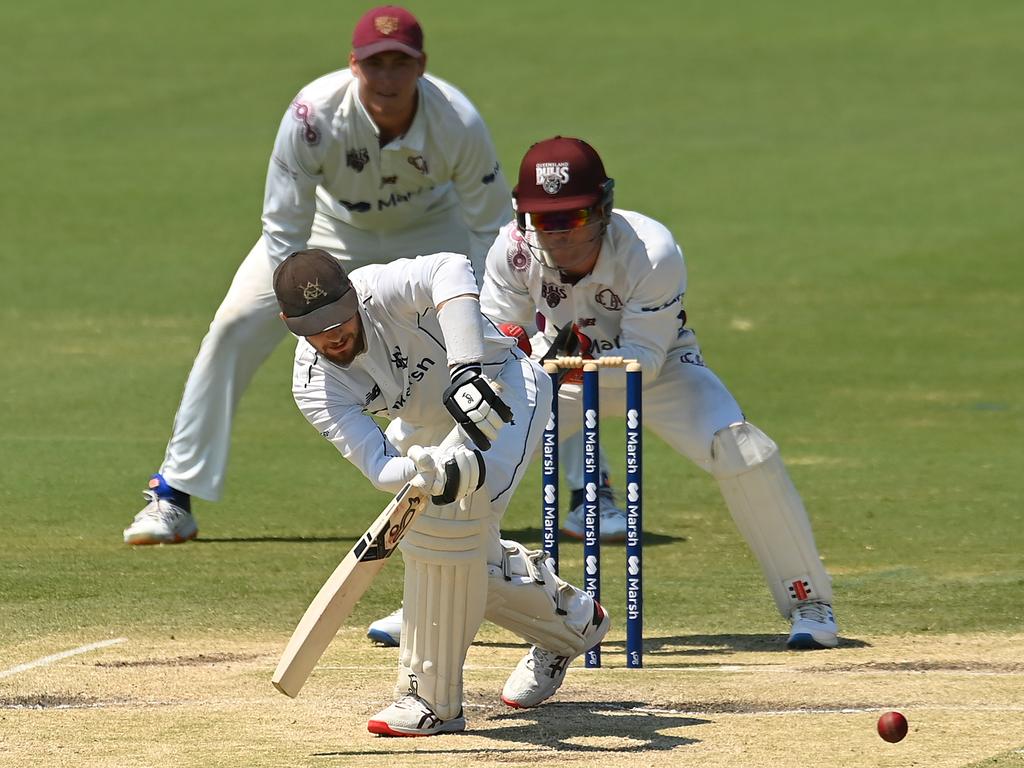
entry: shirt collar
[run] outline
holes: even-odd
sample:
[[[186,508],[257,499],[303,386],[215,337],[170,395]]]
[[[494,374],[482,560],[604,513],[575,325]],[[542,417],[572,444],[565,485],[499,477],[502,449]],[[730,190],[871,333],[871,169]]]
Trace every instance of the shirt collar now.
[[[422,152],[426,142],[426,130],[424,77],[421,77],[417,84],[417,108],[411,125],[404,135],[393,140],[384,148],[397,149],[403,148],[417,152]],[[353,104],[359,119],[372,133],[379,141],[380,133],[379,128],[366,109],[358,95],[359,85],[358,79],[354,79],[351,91]]]

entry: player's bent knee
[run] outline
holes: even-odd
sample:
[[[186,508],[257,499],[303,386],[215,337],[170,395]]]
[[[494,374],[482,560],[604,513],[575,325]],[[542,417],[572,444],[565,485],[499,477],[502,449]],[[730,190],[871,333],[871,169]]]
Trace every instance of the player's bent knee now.
[[[711,453],[712,458],[711,471],[718,478],[735,477],[766,463],[779,454],[776,443],[751,422],[743,421],[731,424],[727,427],[716,432],[712,440]]]
[[[584,650],[585,642],[582,629],[593,612],[593,600],[588,595],[562,580],[554,571],[550,560],[542,550],[528,550],[516,542],[502,540],[502,560],[498,563],[488,563],[488,591],[485,618],[516,633],[537,646],[567,656],[576,655]]]

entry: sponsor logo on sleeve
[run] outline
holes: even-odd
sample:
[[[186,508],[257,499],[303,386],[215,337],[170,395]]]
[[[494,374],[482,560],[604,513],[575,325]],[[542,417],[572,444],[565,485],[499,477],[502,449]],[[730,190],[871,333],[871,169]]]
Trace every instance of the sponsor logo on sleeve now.
[[[500,170],[500,164],[496,162],[491,172],[482,177],[481,182],[485,185],[493,183],[495,181]]]
[[[306,102],[301,100],[301,98],[297,98],[291,105],[294,119],[298,122],[302,124],[302,132],[304,141],[308,144],[314,146],[320,143],[320,132],[313,126],[314,114],[313,106]]]
[[[526,271],[528,267],[531,258],[528,251],[528,247],[521,233],[514,228],[509,232],[511,240],[507,249],[506,254],[507,263],[515,271]]]
[[[640,311],[647,312],[656,312],[665,309],[682,300],[684,293],[680,293],[660,305],[652,307],[642,307]]]

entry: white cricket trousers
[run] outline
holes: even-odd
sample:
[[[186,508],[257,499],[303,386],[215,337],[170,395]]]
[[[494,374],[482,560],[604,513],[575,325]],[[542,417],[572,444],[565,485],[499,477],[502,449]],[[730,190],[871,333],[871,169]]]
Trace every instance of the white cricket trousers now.
[[[223,493],[233,419],[238,402],[259,367],[287,334],[272,287],[272,275],[276,264],[271,263],[261,236],[241,264],[203,340],[186,383],[160,472],[172,488],[215,502]],[[415,227],[385,233],[360,230],[317,213],[308,246],[325,249],[341,260],[349,271],[368,264],[389,262],[396,259],[440,252],[468,253],[469,235],[457,208],[453,207],[437,211],[431,218],[418,220]]]

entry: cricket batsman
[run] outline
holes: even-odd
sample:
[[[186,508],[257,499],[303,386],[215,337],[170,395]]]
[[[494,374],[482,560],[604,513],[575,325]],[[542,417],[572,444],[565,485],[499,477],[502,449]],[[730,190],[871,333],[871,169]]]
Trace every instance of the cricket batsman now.
[[[369,720],[370,733],[395,736],[425,736],[464,730],[463,666],[468,649],[484,617],[526,639],[532,646],[505,683],[501,698],[511,707],[532,707],[544,702],[560,687],[571,660],[602,640],[611,622],[605,610],[586,593],[558,578],[545,554],[500,537],[500,520],[540,441],[550,409],[551,383],[544,371],[481,315],[477,285],[469,260],[464,255],[441,253],[360,268],[348,274],[339,260],[320,248],[291,253],[276,269],[272,282],[284,324],[298,337],[293,372],[293,398],[306,419],[380,490],[395,493],[410,481],[431,493],[431,503],[412,524],[400,546],[405,567],[397,700]],[[468,440],[450,450],[438,447],[457,422]],[[390,420],[383,433],[373,416]],[[418,470],[426,456],[433,471]]]

